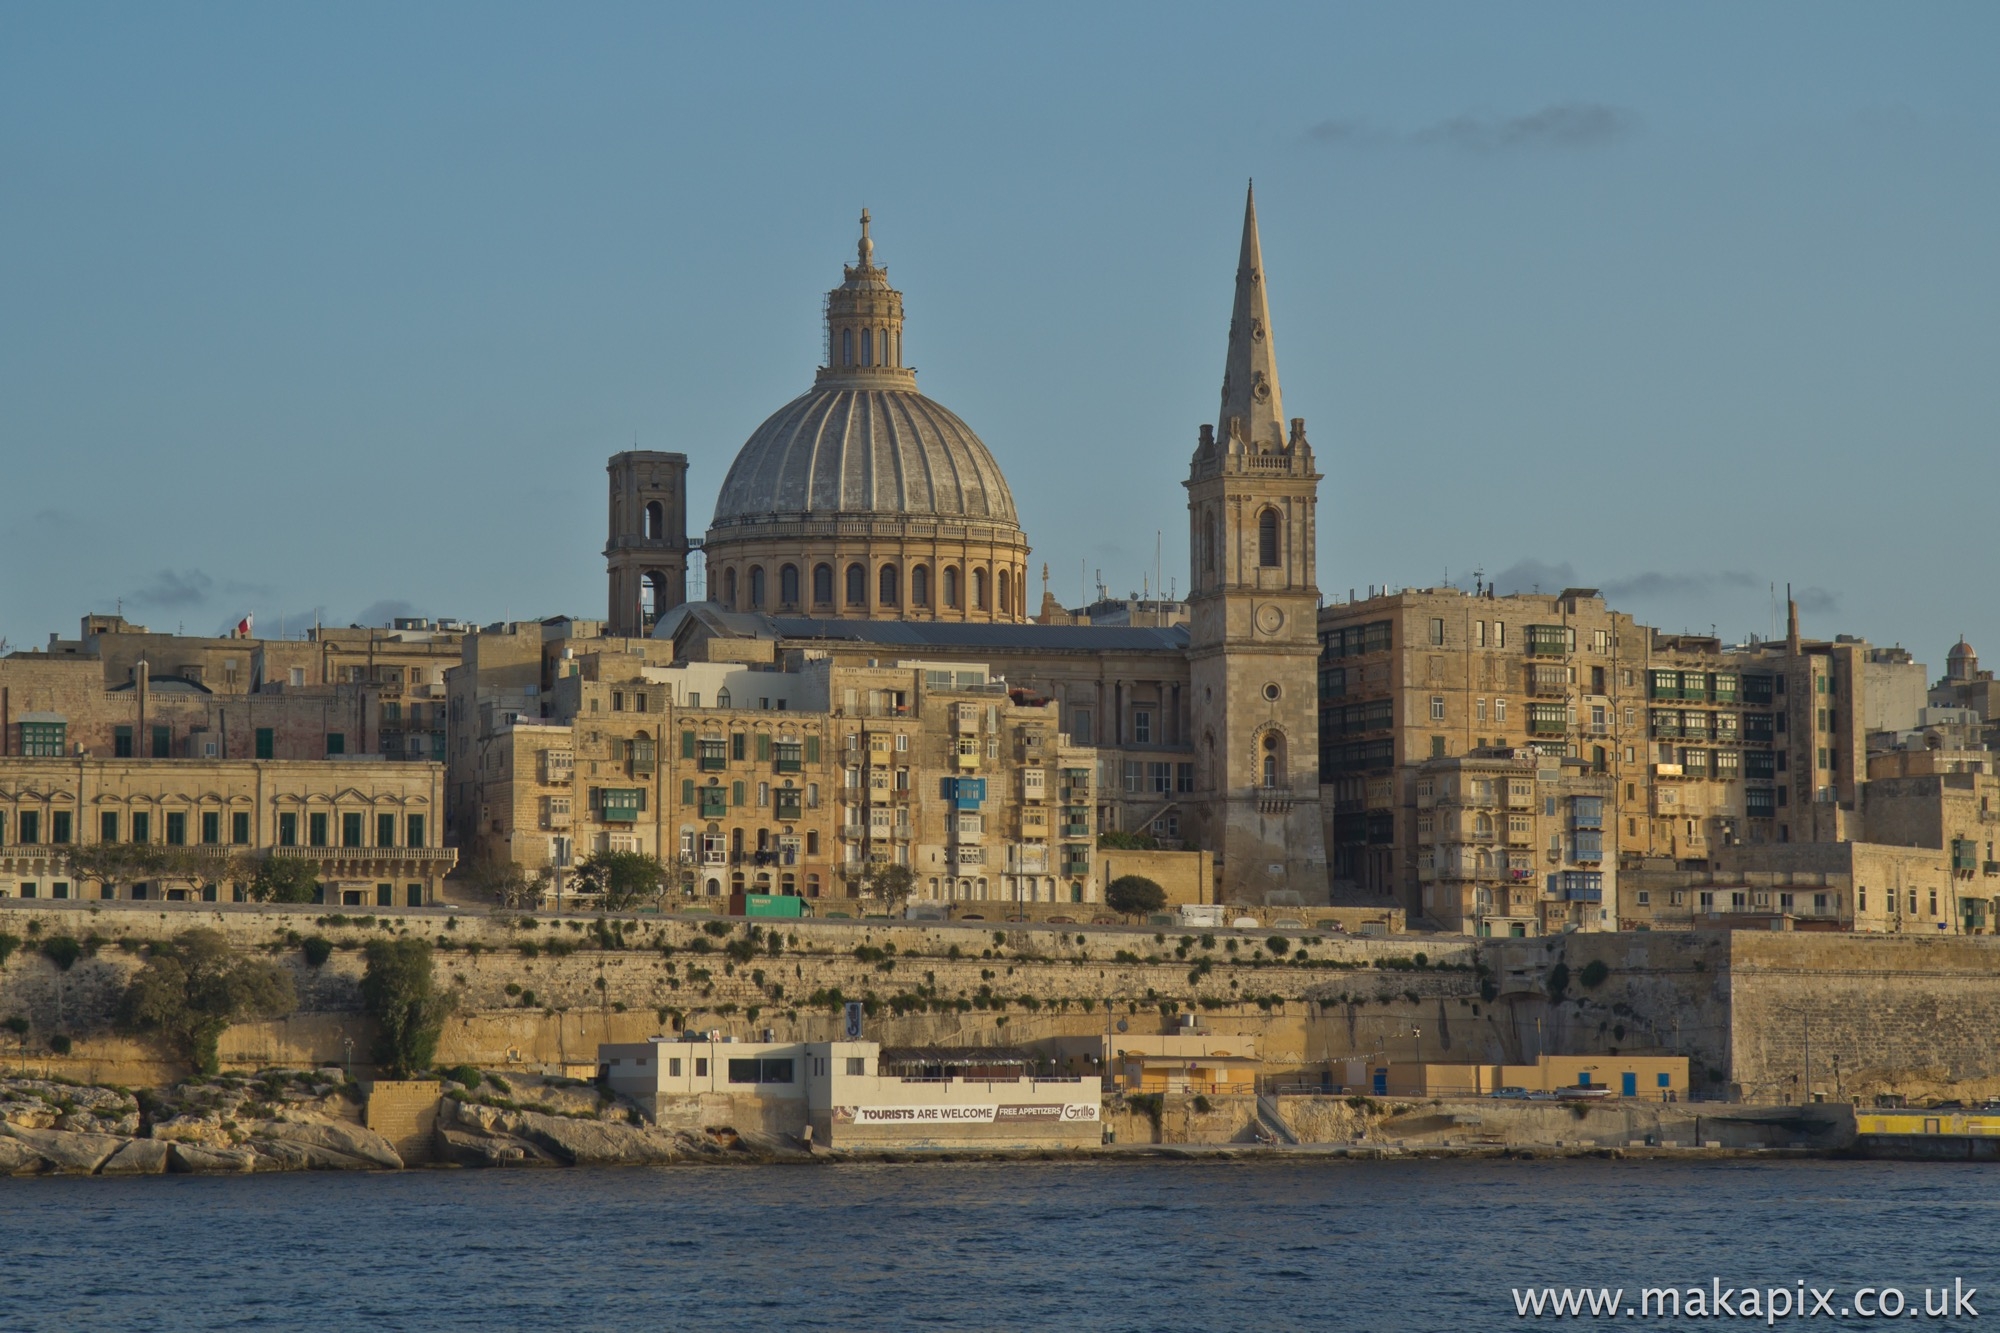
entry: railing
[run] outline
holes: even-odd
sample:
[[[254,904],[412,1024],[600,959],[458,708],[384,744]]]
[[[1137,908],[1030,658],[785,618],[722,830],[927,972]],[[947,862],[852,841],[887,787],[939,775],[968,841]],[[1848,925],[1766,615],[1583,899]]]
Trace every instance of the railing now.
[[[453,848],[372,847],[368,846],[346,847],[281,846],[270,849],[270,854],[277,858],[325,861],[362,860],[417,862],[433,861],[456,861],[458,850]]]

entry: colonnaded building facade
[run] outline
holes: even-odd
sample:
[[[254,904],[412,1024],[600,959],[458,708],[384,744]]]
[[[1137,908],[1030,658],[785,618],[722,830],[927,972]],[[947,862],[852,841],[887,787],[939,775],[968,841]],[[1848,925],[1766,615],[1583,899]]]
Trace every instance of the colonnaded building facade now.
[[[1328,885],[1318,778],[1316,511],[1318,476],[1302,420],[1284,417],[1253,195],[1247,199],[1218,420],[1200,427],[1187,478],[1191,562],[1188,624],[1159,627],[1076,625],[1045,593],[1039,610],[1029,607],[1029,543],[1000,463],[964,420],[919,392],[905,355],[903,298],[876,260],[866,211],[855,261],[826,299],[825,358],[810,389],[766,418],[734,457],[704,539],[688,535],[685,453],[630,451],[610,459],[609,632],[671,640],[676,660],[767,661],[792,650],[854,666],[974,656],[1014,688],[1056,701],[1069,743],[1099,750],[1098,828],[1145,833],[1215,853],[1222,895],[1241,901],[1325,902]],[[696,547],[705,554],[707,602],[687,602],[687,559]]]

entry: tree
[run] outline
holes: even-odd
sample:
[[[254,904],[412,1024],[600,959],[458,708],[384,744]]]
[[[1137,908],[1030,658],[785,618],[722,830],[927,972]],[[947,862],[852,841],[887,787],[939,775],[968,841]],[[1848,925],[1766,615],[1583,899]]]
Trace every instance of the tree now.
[[[1100,833],[1098,837],[1099,848],[1108,849],[1137,850],[1156,850],[1159,844],[1157,838],[1150,834],[1120,831],[1113,830]]]
[[[314,902],[318,896],[318,863],[306,858],[269,856],[257,862],[248,886],[249,896],[253,901],[297,904]]]
[[[1166,894],[1160,885],[1147,877],[1136,875],[1124,875],[1113,881],[1106,889],[1105,902],[1114,910],[1129,916],[1144,915],[1160,911],[1166,903]]]
[[[550,867],[543,867],[531,874],[522,866],[509,860],[489,856],[473,863],[463,871],[460,877],[472,894],[481,900],[493,902],[511,911],[536,905],[552,875]]]
[[[884,900],[893,912],[910,896],[915,887],[916,877],[908,866],[887,862],[877,862],[870,865],[865,881],[869,893]]]
[[[123,1018],[130,1029],[155,1035],[202,1074],[217,1073],[219,1039],[232,1023],[251,1017],[279,1017],[294,1010],[297,997],[289,974],[272,963],[237,956],[219,930],[194,929],[152,946],[151,957],[133,978],[124,997]]]
[[[667,870],[657,858],[640,852],[608,851],[595,854],[575,867],[575,886],[578,892],[601,894],[604,908],[609,911],[625,911],[643,901],[658,899],[666,890]]]
[[[433,979],[433,946],[425,940],[406,938],[392,940],[376,938],[366,945],[366,969],[361,985],[364,1009],[379,1025],[374,1061],[394,1077],[404,1078],[431,1066],[444,1022],[455,1007],[453,996],[438,993]]]

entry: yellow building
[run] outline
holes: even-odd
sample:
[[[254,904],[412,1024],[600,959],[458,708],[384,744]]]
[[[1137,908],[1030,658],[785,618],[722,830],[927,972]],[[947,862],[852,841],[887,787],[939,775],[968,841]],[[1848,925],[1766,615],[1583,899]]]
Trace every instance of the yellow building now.
[[[359,906],[422,906],[435,900],[438,883],[453,868],[458,853],[441,845],[442,769],[437,764],[355,759],[332,761],[26,759],[0,758],[0,897],[245,900],[242,878],[259,857],[302,859],[318,865],[323,902]],[[82,882],[69,868],[70,848],[98,843],[127,843],[212,853],[219,867],[215,883],[169,882],[110,885]]]

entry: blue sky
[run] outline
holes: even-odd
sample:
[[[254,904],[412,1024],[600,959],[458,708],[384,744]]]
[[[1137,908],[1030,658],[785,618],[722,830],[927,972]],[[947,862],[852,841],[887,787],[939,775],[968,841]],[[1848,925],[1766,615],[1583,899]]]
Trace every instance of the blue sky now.
[[[836,281],[863,204],[909,313],[907,345],[925,391],[965,417],[995,451],[1059,596],[1076,601],[1083,569],[1129,591],[1151,570],[1157,531],[1170,578],[1186,564],[1184,472],[1199,426],[1216,411],[1244,178],[1256,177],[1287,411],[1306,418],[1323,467],[1320,580],[1327,591],[1497,575],[1505,586],[1597,584],[1650,624],[1740,635],[1771,630],[1771,585],[1800,588],[1809,632],[1905,643],[1936,669],[1959,631],[2000,657],[1985,540],[2000,474],[2000,81],[1991,77],[2000,13],[1993,5],[627,6],[94,6],[9,5],[0,23],[0,627],[18,648],[117,604],[151,626],[211,632],[254,610],[261,630],[414,611],[478,620],[603,611],[604,457],[634,444],[690,454],[698,529],[737,445],[811,379],[821,292]]]

